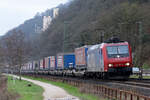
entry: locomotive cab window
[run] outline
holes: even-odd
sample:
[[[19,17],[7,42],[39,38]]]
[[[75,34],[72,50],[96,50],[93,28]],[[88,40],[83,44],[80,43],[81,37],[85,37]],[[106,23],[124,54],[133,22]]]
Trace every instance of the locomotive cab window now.
[[[118,46],[107,46],[107,54],[109,58],[115,58],[124,57],[128,57],[129,56],[129,52],[128,45],[122,45]]]

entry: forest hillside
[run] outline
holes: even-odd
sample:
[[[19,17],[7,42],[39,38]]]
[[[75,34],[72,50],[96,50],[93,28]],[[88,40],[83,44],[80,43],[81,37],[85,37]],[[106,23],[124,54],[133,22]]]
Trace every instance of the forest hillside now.
[[[54,55],[55,55],[60,52],[74,52],[74,48],[79,47],[85,45],[91,45],[100,43],[105,40],[113,36],[119,37],[122,40],[128,41],[131,45],[133,52],[133,54],[134,64],[138,66],[150,66],[150,44],[149,46],[150,40],[150,12],[149,14],[150,8],[150,1],[148,0],[70,0],[70,2],[69,3],[65,5],[61,5],[60,8],[59,16],[53,20],[48,29],[40,34],[36,34],[33,38],[30,39],[31,49],[31,57],[33,60],[42,58],[47,56]],[[38,16],[36,17],[40,19],[35,21],[40,23],[41,26],[41,17]],[[21,30],[28,30],[33,27],[28,27],[23,29]],[[30,35],[31,34],[35,33],[30,31]]]

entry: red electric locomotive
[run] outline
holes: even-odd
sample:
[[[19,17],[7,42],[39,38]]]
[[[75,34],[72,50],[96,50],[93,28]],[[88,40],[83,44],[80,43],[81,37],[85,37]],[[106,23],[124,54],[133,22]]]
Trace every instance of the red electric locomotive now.
[[[88,49],[87,66],[87,72],[88,74],[92,74],[92,76],[96,76],[104,78],[128,78],[132,73],[132,57],[131,48],[128,42],[120,41],[118,39],[114,38],[104,43],[92,46]]]

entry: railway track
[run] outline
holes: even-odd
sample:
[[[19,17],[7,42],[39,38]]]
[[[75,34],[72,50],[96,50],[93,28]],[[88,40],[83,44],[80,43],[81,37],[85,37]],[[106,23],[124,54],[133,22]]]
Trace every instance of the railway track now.
[[[115,83],[124,85],[128,85],[128,86],[141,88],[150,89],[150,84],[146,82],[140,82],[128,81],[124,82],[120,81],[116,81],[112,83]]]
[[[142,81],[140,80],[150,82],[150,79],[144,79],[146,78],[143,79],[135,78],[131,78],[128,80],[135,81]]]
[[[55,80],[63,82],[66,81],[78,82],[83,84],[96,85],[100,85],[107,86],[109,88],[118,89],[120,90],[131,91],[135,93],[135,92],[145,96],[149,96],[150,98],[150,85],[149,83],[148,85],[149,81],[141,80],[131,80],[131,79],[128,81],[108,80],[91,79],[89,78],[87,79],[83,78],[71,77],[67,77],[53,76],[41,75],[39,76],[38,74],[38,77],[45,78],[51,80],[52,78],[54,82]],[[150,100],[149,98],[148,100]]]
[[[150,84],[143,82],[132,82],[128,81],[130,82],[123,82],[126,84],[137,86],[143,87],[150,88]]]
[[[144,88],[150,89],[150,79],[144,79],[138,80],[140,79],[134,79],[132,78],[127,81],[113,81],[114,83],[118,83],[128,85],[139,87]]]
[[[109,85],[108,83],[118,84],[119,85],[120,84],[125,85],[136,86],[137,87],[150,89],[150,79],[141,79],[143,80],[135,79],[129,79],[128,81],[120,80],[121,81],[115,80],[106,80],[98,79],[84,78],[72,77],[68,77],[54,76],[49,76],[51,77],[55,77],[53,78],[59,79],[59,78],[67,80],[67,79],[72,80],[79,80],[86,83],[96,84]],[[47,77],[47,75],[43,75],[41,76]]]

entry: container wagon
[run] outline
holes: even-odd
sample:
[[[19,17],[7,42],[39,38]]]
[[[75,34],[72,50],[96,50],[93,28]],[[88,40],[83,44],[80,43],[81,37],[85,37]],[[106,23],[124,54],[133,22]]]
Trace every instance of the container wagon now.
[[[86,46],[85,46],[78,48],[75,49],[75,59],[76,69],[81,70],[86,70],[87,66],[87,54],[88,48],[91,46],[88,45]]]

